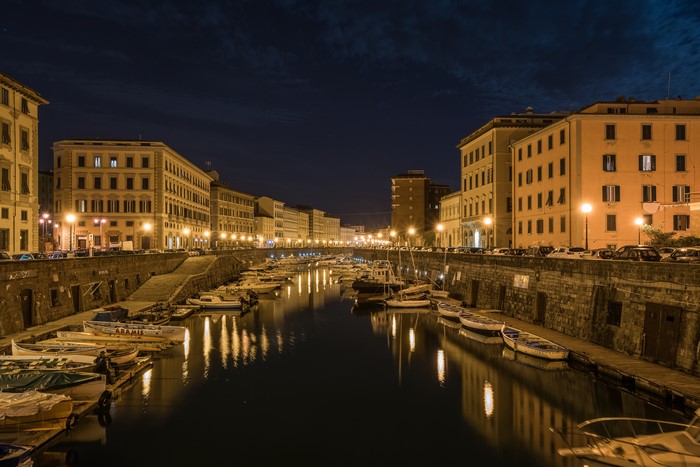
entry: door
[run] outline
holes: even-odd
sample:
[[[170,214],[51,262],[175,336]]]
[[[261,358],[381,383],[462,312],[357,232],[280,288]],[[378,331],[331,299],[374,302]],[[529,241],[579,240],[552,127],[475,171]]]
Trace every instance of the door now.
[[[503,311],[504,307],[505,300],[506,294],[506,287],[505,285],[501,285],[499,289],[498,303],[497,304],[496,308],[502,311]]]
[[[81,300],[80,285],[75,285],[71,286],[71,293],[73,304],[73,312],[76,313],[82,311],[81,304]]]
[[[114,280],[111,280],[108,282],[109,286],[109,291],[110,303],[115,303],[117,300],[116,288],[116,284]]]
[[[535,313],[534,322],[540,324],[544,323],[545,319],[547,304],[547,295],[542,292],[538,292],[536,299],[536,308]]]
[[[680,332],[681,308],[653,303],[647,303],[645,311],[644,336],[642,352],[642,356],[652,361],[662,363],[671,366],[675,365],[677,346]]]
[[[31,289],[23,289],[20,293],[21,310],[23,321],[23,329],[30,328],[33,324],[33,318],[32,320],[34,304],[33,299],[33,293]]]
[[[476,307],[477,305],[478,300],[479,282],[478,280],[471,280],[471,295],[469,305],[472,307]]]

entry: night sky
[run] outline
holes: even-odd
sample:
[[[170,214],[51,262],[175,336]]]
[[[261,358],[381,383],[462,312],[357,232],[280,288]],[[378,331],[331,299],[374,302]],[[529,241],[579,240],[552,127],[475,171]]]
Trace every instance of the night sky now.
[[[530,105],[536,113],[577,110],[593,102],[614,100],[622,95],[644,100],[700,96],[700,5],[693,1],[606,0],[602,1],[381,1],[280,1],[3,0],[0,15],[0,70],[37,91],[51,103],[40,108],[40,169],[51,169],[51,143],[70,138],[137,139],[161,141],[203,168],[208,160],[230,187],[257,196],[269,196],[291,205],[310,205],[351,224],[388,225],[390,209],[390,177],[414,169],[423,169],[432,180],[459,188],[459,153],[456,146],[461,139],[495,116],[521,112]]]

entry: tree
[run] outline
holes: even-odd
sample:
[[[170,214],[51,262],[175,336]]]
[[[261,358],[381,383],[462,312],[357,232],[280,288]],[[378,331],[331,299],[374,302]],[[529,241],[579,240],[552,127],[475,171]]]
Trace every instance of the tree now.
[[[643,232],[648,236],[650,244],[655,247],[662,246],[667,246],[671,245],[676,242],[673,238],[676,234],[676,232],[665,232],[661,229],[657,229],[650,225],[645,225],[643,228]]]

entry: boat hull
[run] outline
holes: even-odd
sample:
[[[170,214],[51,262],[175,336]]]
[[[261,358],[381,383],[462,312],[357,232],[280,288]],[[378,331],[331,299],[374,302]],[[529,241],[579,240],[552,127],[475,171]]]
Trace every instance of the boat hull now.
[[[551,360],[567,360],[569,352],[566,348],[548,340],[524,331],[504,325],[501,330],[501,334],[505,345],[515,352],[519,352],[536,357]]]

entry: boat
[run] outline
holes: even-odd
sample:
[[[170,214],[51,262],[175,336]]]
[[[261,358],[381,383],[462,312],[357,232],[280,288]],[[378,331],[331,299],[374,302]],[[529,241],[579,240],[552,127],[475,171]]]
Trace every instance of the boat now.
[[[117,305],[112,305],[108,306],[102,307],[93,310],[95,314],[91,320],[98,321],[123,321],[127,319],[129,310],[127,308]]]
[[[442,316],[437,317],[437,322],[442,325],[453,329],[459,329],[461,328],[461,324],[452,319],[449,319]]]
[[[459,335],[464,337],[481,343],[490,345],[493,344],[504,344],[499,332],[499,335],[488,335],[483,333],[472,331],[462,326],[459,331]]]
[[[426,308],[430,307],[431,303],[430,299],[422,298],[411,298],[403,296],[398,296],[400,297],[389,298],[384,301],[386,305],[391,308]]]
[[[4,442],[0,444],[0,467],[30,467],[34,465],[31,457],[33,450],[33,446],[9,443]]]
[[[0,355],[0,371],[6,371],[24,369],[59,370],[62,371],[91,371],[94,367],[94,363],[91,356],[90,361],[84,362],[80,362],[68,357],[50,357],[30,355]]]
[[[113,364],[120,365],[128,364],[138,356],[139,351],[152,351],[152,352],[164,350],[173,346],[174,342],[163,338],[147,336],[129,336],[103,335],[82,331],[56,331],[57,336],[53,341],[68,345],[75,344],[87,344],[104,346],[109,357],[113,360]]]
[[[73,413],[74,401],[66,395],[49,393],[30,390],[20,393],[0,392],[0,432],[15,433],[22,431],[40,431],[69,429],[73,427],[77,421],[77,414]]]
[[[29,355],[50,357],[61,356],[67,356],[80,355],[97,357],[101,351],[105,351],[106,347],[102,345],[78,344],[44,343],[16,343],[13,338],[12,343],[12,355]]]
[[[564,457],[573,457],[596,463],[596,465],[629,466],[700,466],[700,409],[698,409],[688,424],[661,420],[624,417],[607,417],[588,420],[577,425],[578,431],[570,433],[554,428],[549,428],[553,432],[559,434],[569,447],[559,449],[558,453]],[[575,439],[582,439],[581,446],[571,446]]]
[[[449,303],[443,302],[437,302],[437,308],[438,312],[444,317],[453,320],[459,320],[459,314],[464,308]]]
[[[476,312],[472,312],[464,308],[459,311],[459,320],[463,326],[472,330],[480,332],[484,332],[494,334],[498,334],[505,323],[504,322]]]
[[[516,352],[509,348],[504,346],[502,353],[502,357],[508,360],[514,361],[538,369],[548,371],[564,371],[569,369],[569,366],[566,360],[553,360],[545,359],[520,352]]]
[[[163,325],[167,325],[171,319],[171,312],[164,310],[152,311],[146,311],[140,312],[126,318],[123,322],[125,323],[140,324]]]
[[[501,329],[501,335],[505,344],[514,351],[549,360],[564,360],[568,358],[569,351],[564,347],[549,340],[536,335],[504,324]]]
[[[196,311],[200,309],[200,305],[172,305],[172,313],[170,319],[173,320],[184,320],[190,316]]]
[[[81,372],[27,369],[23,370],[5,371],[0,372],[0,391],[4,392],[19,393],[31,390],[65,395],[76,401],[96,401],[111,400],[111,394],[106,388],[106,379],[104,375],[91,372]]]
[[[358,298],[362,295],[374,295],[386,293],[390,290],[396,292],[405,284],[395,275],[392,263],[387,260],[376,260],[371,263],[371,267],[364,274],[353,281],[351,287],[358,292]]]
[[[208,293],[203,293],[197,298],[188,298],[186,303],[193,305],[199,305],[203,309],[239,309],[243,306],[239,299],[225,296],[220,294]]]
[[[134,336],[157,337],[168,339],[177,342],[185,342],[186,327],[182,326],[164,325],[128,322],[127,323],[115,322],[83,321],[83,330],[90,333],[118,336]]]

